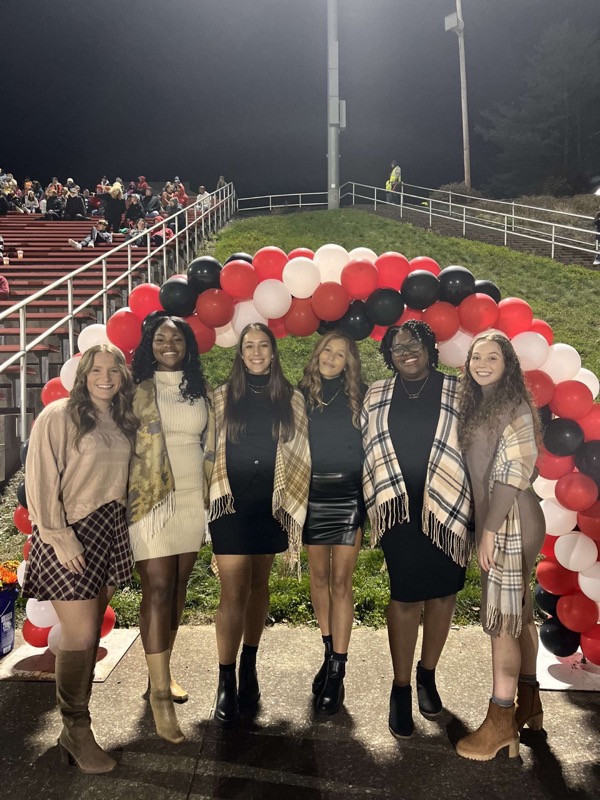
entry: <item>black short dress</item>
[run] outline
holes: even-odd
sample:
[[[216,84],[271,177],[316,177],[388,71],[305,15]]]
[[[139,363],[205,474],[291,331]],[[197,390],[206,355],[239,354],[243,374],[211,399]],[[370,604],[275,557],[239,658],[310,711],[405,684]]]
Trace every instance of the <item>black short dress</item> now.
[[[421,520],[428,463],[439,418],[443,377],[443,373],[430,369],[428,381],[404,381],[411,394],[421,391],[418,398],[410,400],[399,376],[396,377],[388,419],[389,431],[408,494],[410,520],[393,526],[384,533],[381,542],[389,572],[392,600],[403,602],[415,602],[452,595],[464,587],[466,569],[456,563],[423,532]]]
[[[307,516],[303,532],[303,543],[310,545],[354,545],[358,528],[364,527],[365,513],[361,476],[364,457],[360,429],[353,426],[352,413],[344,389],[342,375],[329,380],[322,379],[322,390],[323,406],[307,407],[312,469]],[[362,386],[363,397],[367,387]]]

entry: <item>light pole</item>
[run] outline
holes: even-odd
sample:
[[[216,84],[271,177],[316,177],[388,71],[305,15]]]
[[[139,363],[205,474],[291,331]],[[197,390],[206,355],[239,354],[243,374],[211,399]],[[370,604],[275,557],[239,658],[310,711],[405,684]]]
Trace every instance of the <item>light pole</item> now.
[[[327,117],[328,135],[328,210],[339,208],[339,136],[340,130],[345,128],[345,101],[340,101],[339,94],[339,53],[338,30],[338,5],[337,0],[327,0],[327,46],[328,72],[327,89],[328,113]]]
[[[463,141],[464,177],[464,182],[467,187],[471,187],[470,151],[468,117],[466,73],[464,39],[464,23],[462,13],[462,0],[456,0],[456,12],[445,17],[445,30],[455,32],[458,36],[461,95]]]

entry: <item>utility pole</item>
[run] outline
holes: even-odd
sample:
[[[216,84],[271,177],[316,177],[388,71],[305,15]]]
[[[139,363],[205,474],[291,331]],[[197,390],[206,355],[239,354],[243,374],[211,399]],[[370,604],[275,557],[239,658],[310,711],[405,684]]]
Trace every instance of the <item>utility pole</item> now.
[[[327,40],[328,77],[327,81],[328,101],[328,117],[327,121],[328,131],[328,210],[339,209],[339,136],[340,130],[345,128],[345,101],[340,101],[339,94],[339,53],[338,30],[338,0],[327,0]]]
[[[445,30],[455,32],[458,38],[461,96],[463,140],[464,178],[464,182],[467,187],[471,187],[470,149],[469,138],[468,112],[465,55],[464,36],[464,23],[462,13],[462,0],[456,0],[456,12],[445,17]]]

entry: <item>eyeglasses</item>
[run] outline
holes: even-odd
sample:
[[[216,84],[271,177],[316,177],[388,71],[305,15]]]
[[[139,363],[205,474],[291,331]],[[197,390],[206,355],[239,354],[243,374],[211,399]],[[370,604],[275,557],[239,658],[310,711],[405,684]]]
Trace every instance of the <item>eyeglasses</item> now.
[[[395,355],[401,355],[410,353],[415,354],[419,352],[423,347],[422,342],[414,341],[406,345],[400,344],[396,344],[391,347],[391,352]]]

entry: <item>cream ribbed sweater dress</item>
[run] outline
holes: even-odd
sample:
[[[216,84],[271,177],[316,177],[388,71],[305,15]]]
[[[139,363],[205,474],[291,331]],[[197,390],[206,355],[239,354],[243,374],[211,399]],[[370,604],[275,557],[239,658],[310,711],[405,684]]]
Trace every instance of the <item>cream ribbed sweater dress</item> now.
[[[198,399],[192,404],[182,398],[178,388],[183,375],[182,371],[169,372],[157,370],[154,374],[158,406],[169,459],[175,482],[175,513],[162,530],[153,532],[150,536],[137,536],[134,545],[134,556],[136,561],[198,551],[202,544],[205,532],[205,512],[203,494],[203,452],[201,446],[201,436],[207,424],[207,413],[205,399]]]

